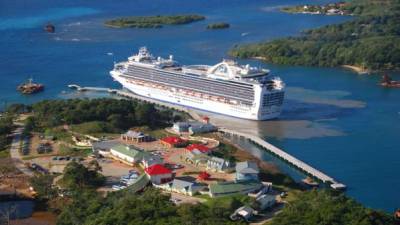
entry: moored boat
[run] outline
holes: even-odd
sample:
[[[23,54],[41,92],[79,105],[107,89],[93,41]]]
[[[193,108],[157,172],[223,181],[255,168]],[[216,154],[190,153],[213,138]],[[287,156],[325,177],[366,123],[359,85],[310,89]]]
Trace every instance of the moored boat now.
[[[49,33],[54,33],[55,31],[55,26],[53,24],[49,23],[44,27],[44,30]]]
[[[39,83],[35,83],[31,82],[34,80],[30,79],[27,81],[29,82],[23,83],[17,87],[17,90],[21,92],[23,94],[32,94],[43,91],[44,89],[44,85]]]
[[[388,75],[386,74],[382,76],[382,79],[380,83],[381,86],[393,88],[400,88],[400,81],[393,81],[391,77]]]

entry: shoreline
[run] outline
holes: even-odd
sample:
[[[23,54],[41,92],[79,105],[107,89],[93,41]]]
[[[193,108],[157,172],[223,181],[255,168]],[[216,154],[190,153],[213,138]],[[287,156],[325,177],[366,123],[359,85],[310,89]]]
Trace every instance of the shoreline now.
[[[345,64],[347,65],[340,65],[337,67],[341,67],[347,69],[348,69],[359,74],[370,74],[372,71],[368,69],[364,69],[360,66],[353,65],[349,65]],[[258,56],[253,56],[255,57],[250,57],[250,59],[260,60],[268,62],[267,58],[266,57]],[[293,66],[295,65],[290,65]],[[312,67],[314,67],[313,65]]]
[[[367,69],[363,69],[362,67],[353,65],[341,65],[342,68],[348,69],[359,74],[370,74],[371,72],[371,71]]]

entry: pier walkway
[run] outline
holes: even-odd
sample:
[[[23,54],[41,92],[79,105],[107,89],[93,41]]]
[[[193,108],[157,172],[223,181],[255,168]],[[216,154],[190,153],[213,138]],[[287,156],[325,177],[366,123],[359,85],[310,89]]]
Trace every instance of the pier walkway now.
[[[289,163],[298,169],[311,176],[314,177],[327,184],[334,189],[338,189],[342,190],[346,188],[346,185],[343,184],[336,181],[331,177],[289,154],[264,140],[260,137],[231,130],[219,126],[218,130],[219,132],[245,138],[266,150],[269,151],[285,161]],[[153,99],[142,96],[137,95],[131,92],[122,90],[106,88],[98,87],[82,87],[76,84],[68,85],[68,87],[81,91],[89,91],[106,92],[118,95],[124,97],[136,99],[142,101],[151,103],[168,108],[188,113],[192,118],[197,120],[201,120],[200,116],[194,111],[182,106],[176,105],[171,103],[163,102]]]
[[[277,156],[288,162],[294,166],[307,174],[316,178],[327,184],[329,184],[331,188],[336,189],[345,189],[346,187],[345,185],[340,183],[336,181],[331,177],[320,171],[312,167],[306,163],[298,159],[282,150],[271,144],[259,137],[235,131],[230,130],[223,128],[219,128],[219,132],[245,138],[251,141],[257,145],[271,152]]]

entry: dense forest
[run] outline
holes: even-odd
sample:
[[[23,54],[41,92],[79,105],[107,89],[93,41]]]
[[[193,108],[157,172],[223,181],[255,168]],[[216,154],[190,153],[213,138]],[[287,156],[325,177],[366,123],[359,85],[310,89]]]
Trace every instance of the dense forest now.
[[[246,224],[243,222],[231,221],[228,216],[237,208],[241,206],[246,198],[238,196],[211,199],[207,203],[194,205],[188,204],[183,204],[176,206],[169,200],[170,196],[152,188],[148,188],[142,193],[135,194],[129,192],[129,190],[113,193],[104,198],[92,191],[83,191],[73,195],[72,201],[63,208],[58,218],[58,225],[82,224],[87,225],[102,225],[113,224],[117,225],[144,224],[183,224],[187,225],[240,224]],[[324,225],[328,224],[335,225],[349,225],[353,224],[372,225],[379,225],[394,224],[394,218],[384,213],[367,209],[342,194],[338,194],[328,191],[321,191],[315,190],[301,193],[298,199],[286,205],[282,212],[276,215],[268,224],[273,225]]]
[[[132,193],[127,190],[109,194],[105,199],[95,192],[86,191],[79,195],[74,196],[72,203],[64,208],[58,218],[57,225],[83,224],[81,225],[106,225],[110,224],[121,225],[131,225],[135,224],[148,225],[163,225],[172,224],[177,225],[181,224],[190,225],[206,225],[233,224],[238,225],[246,223],[241,222],[234,222],[229,219],[229,215],[234,209],[242,204],[239,200],[233,198],[228,201],[225,198],[224,201],[213,201],[209,204],[199,204],[195,205],[189,204],[183,204],[177,207],[171,202],[169,194],[161,194],[157,189],[148,188],[142,193],[136,194]]]
[[[6,115],[2,115],[0,118],[0,151],[2,151],[6,148],[10,141],[10,138],[7,136],[11,133],[13,126],[13,116],[12,116],[8,114]]]
[[[393,70],[400,69],[400,1],[396,0],[384,0],[380,1],[372,0],[355,0],[348,3],[347,9],[357,16],[351,21],[339,24],[325,26],[321,28],[304,31],[299,37],[291,37],[275,40],[268,42],[244,45],[234,47],[230,52],[232,56],[243,58],[259,57],[269,62],[280,64],[319,66],[328,66],[353,65],[362,67],[372,70]]]
[[[173,111],[165,109],[162,110],[156,109],[154,105],[131,100],[104,99],[80,99],[58,100],[47,100],[36,103],[31,106],[34,116],[29,119],[26,124],[27,130],[53,127],[65,124],[80,124],[80,123],[96,121],[101,122],[106,126],[117,129],[127,129],[134,126],[138,126],[147,125],[151,127],[165,126],[167,124],[173,119]]]
[[[173,25],[186,24],[205,19],[205,17],[200,15],[178,15],[164,16],[158,15],[156,16],[136,16],[120,18],[107,21],[105,23],[106,26],[114,27],[119,28],[160,28],[164,25]]]
[[[290,225],[294,224],[301,225],[328,225],[326,224],[335,225],[349,225],[353,224],[364,225],[384,225],[395,224],[393,217],[388,215],[385,213],[368,209],[364,207],[360,204],[342,194],[334,193],[326,190],[322,191],[313,190],[313,191],[304,192],[297,199],[286,206],[272,221],[269,225]]]

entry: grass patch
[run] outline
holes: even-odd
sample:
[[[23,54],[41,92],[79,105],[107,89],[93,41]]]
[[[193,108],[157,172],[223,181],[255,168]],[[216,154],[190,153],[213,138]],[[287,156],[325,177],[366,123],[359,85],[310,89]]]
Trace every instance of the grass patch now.
[[[202,172],[194,171],[185,171],[187,172],[183,172],[182,175],[196,175],[201,173]]]
[[[78,156],[85,157],[92,153],[92,149],[90,148],[80,149],[67,146],[68,145],[61,144],[60,147],[59,154],[56,155],[73,156]]]
[[[0,153],[0,158],[6,158],[10,157],[10,153],[8,149],[4,149],[6,150],[1,150]]]
[[[178,136],[169,133],[164,129],[152,129],[147,126],[144,126],[140,127],[135,127],[131,129],[134,130],[138,130],[153,137],[157,139],[163,138],[169,136]]]
[[[218,150],[212,152],[212,155],[218,157],[223,158],[230,161],[234,162],[238,160],[234,157],[234,155],[238,149],[233,145],[229,143],[224,141],[220,141],[220,143],[218,147]]]
[[[281,191],[298,190],[302,190],[302,188],[300,184],[299,184],[288,175],[279,172],[277,173],[272,173],[268,171],[262,170],[259,175],[261,180],[271,182],[274,184],[274,188],[275,188]]]
[[[89,135],[101,133],[115,133],[119,132],[119,130],[114,128],[111,124],[107,122],[97,121],[90,121],[92,122],[87,122],[75,125],[72,125],[70,126],[72,131],[83,134],[89,134]]]

